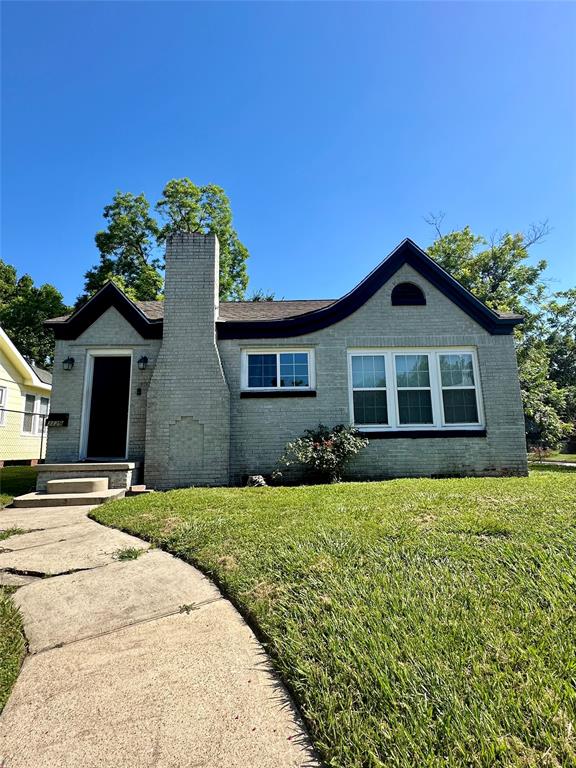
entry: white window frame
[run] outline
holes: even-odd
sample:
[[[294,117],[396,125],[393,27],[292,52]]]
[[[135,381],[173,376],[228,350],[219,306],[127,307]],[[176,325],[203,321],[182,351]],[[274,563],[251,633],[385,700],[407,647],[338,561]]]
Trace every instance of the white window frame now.
[[[0,386],[0,426],[5,426],[6,422],[6,415],[7,401],[7,397],[8,389],[4,386]]]
[[[463,430],[477,431],[485,428],[485,422],[480,374],[476,347],[391,347],[381,348],[372,347],[370,348],[351,348],[347,351],[348,363],[348,382],[350,423],[362,431],[411,431],[440,430],[444,431]],[[428,359],[433,422],[426,424],[400,424],[397,392],[398,392],[395,361],[396,355],[427,355]],[[440,355],[471,354],[472,360],[478,418],[478,423],[446,423],[444,410],[440,369]],[[379,355],[385,357],[386,388],[388,419],[388,424],[354,424],[353,391],[383,390],[385,388],[353,388],[352,369],[352,357],[364,355]],[[399,391],[413,389],[427,389],[423,387],[408,388],[401,387]],[[467,389],[472,387],[452,387]]]
[[[354,392],[366,392],[377,391],[386,393],[387,414],[388,422],[384,423],[374,424],[367,427],[362,426],[362,429],[369,428],[374,430],[389,428],[390,420],[390,405],[388,360],[382,350],[364,350],[361,352],[355,350],[349,352],[348,357],[350,404],[351,423],[354,423]],[[386,387],[354,387],[353,384],[352,358],[356,356],[360,357],[367,356],[379,356],[385,358],[385,367]]]
[[[46,415],[48,415],[50,407],[50,397],[47,395],[38,395],[34,393],[25,392],[23,396],[24,400],[24,404],[22,413],[21,434],[24,437],[35,438],[41,436],[43,431],[41,426],[42,422],[40,411],[40,403],[42,399],[46,399],[48,402]],[[26,398],[28,397],[34,398],[34,406],[31,412],[26,412]],[[27,415],[32,415],[32,429],[29,431],[24,429],[25,420]]]
[[[482,405],[482,399],[480,391],[480,379],[477,358],[475,350],[465,349],[457,350],[439,350],[436,356],[441,411],[442,415],[442,426],[447,429],[454,428],[479,427],[478,423],[471,422],[453,423],[447,423],[445,418],[443,392],[445,390],[468,390],[472,389],[475,391],[476,407],[480,424],[484,426],[484,419]],[[471,354],[474,380],[474,385],[458,386],[443,386],[441,376],[440,357],[444,355],[453,355],[455,354]]]
[[[434,428],[436,422],[434,404],[434,378],[432,368],[431,354],[427,352],[404,352],[394,351],[392,354],[392,369],[391,371],[393,378],[392,386],[394,391],[394,400],[396,408],[397,424],[397,428],[420,429]],[[398,394],[401,391],[426,391],[430,392],[430,397],[432,413],[432,422],[408,423],[400,423],[400,408]],[[402,356],[411,355],[426,356],[428,361],[428,370],[429,382],[428,386],[411,387],[407,386],[398,387],[397,380],[396,358]]]
[[[241,391],[253,392],[302,391],[314,391],[316,386],[315,365],[315,352],[314,348],[306,347],[255,347],[241,350]],[[280,354],[300,354],[306,353],[308,357],[308,373],[309,385],[292,387],[280,386]],[[255,354],[262,355],[276,355],[277,385],[274,387],[248,387],[248,357]]]
[[[44,395],[37,396],[35,407],[36,413],[35,420],[36,418],[36,434],[41,435],[46,429],[45,425],[50,409],[50,398]],[[41,408],[41,401],[46,399],[47,403],[46,413],[42,415]],[[45,416],[44,420],[40,417]]]
[[[23,395],[23,404],[21,428],[21,435],[28,437],[36,437],[37,435],[36,428],[37,398],[34,393],[25,393]],[[33,398],[33,406],[31,411],[26,411],[26,402],[27,398]],[[29,430],[25,429],[26,416],[31,416],[31,429]]]

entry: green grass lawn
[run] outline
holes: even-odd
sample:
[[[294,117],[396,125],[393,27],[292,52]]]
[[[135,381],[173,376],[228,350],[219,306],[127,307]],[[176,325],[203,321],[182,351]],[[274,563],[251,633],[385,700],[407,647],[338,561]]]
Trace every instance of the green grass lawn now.
[[[263,639],[279,672],[297,700],[319,752],[328,765],[340,768],[564,767],[576,765],[575,715],[576,711],[576,472],[544,466],[526,478],[431,480],[424,479],[287,488],[193,489],[148,495],[103,505],[92,512],[93,518],[143,537],[201,568],[220,584]]]
[[[10,589],[0,586],[0,713],[4,707],[17,676],[26,651],[25,640],[20,616],[10,596]]]
[[[36,484],[37,468],[30,466],[9,466],[0,468],[0,508],[10,503],[13,497],[33,491]]]
[[[552,452],[545,457],[541,459],[535,454],[529,454],[529,460],[532,461],[555,462],[563,462],[576,463],[576,453],[566,453]]]

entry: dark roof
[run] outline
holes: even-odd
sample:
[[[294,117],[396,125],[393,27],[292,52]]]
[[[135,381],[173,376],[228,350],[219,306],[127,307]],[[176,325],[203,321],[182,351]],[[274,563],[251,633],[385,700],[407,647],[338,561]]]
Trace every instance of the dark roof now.
[[[220,302],[218,319],[222,322],[237,321],[256,321],[277,320],[302,315],[328,306],[337,300],[331,299],[319,300],[311,299],[305,300],[257,301],[258,302],[246,301]],[[136,306],[151,320],[162,320],[164,315],[164,301],[135,301]]]
[[[341,299],[309,300],[287,300],[267,302],[221,302],[217,328],[218,338],[275,338],[296,336],[322,329],[342,320],[354,312],[370,298],[406,263],[412,267],[491,334],[510,334],[515,326],[523,320],[522,316],[513,313],[492,311],[444,270],[411,240],[406,239],[357,286]],[[161,338],[164,312],[163,301],[132,302],[114,283],[108,283],[85,304],[70,316],[55,318],[45,323],[54,330],[56,338],[75,339],[110,306],[114,306],[135,328],[145,338]]]
[[[31,364],[31,367],[36,375],[42,383],[50,385],[52,384],[52,373],[44,369]]]

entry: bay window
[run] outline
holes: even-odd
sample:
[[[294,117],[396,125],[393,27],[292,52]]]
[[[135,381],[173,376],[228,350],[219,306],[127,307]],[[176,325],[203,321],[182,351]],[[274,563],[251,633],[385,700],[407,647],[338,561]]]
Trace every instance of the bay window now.
[[[475,349],[377,349],[349,351],[349,377],[351,420],[356,427],[368,430],[406,430],[471,428],[483,426],[476,354]]]

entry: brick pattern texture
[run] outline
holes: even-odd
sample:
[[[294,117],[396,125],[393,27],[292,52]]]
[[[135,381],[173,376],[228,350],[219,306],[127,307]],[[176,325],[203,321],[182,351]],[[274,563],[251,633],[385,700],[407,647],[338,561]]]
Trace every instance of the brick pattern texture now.
[[[223,372],[215,335],[215,321],[218,305],[219,248],[217,238],[212,235],[179,233],[171,237],[167,245],[164,326],[163,339],[148,392],[146,440],[145,481],[150,487],[165,488],[195,485],[226,485],[229,481],[230,404],[228,387]]]
[[[219,345],[231,399],[231,483],[240,483],[246,475],[270,473],[275,467],[286,443],[320,422],[329,425],[350,422],[347,351],[351,348],[406,347],[449,347],[472,346],[477,348],[487,433],[487,438],[404,438],[375,440],[349,465],[349,479],[373,479],[409,476],[521,474],[527,473],[524,425],[513,336],[492,336],[408,265],[404,265],[388,283],[351,316],[321,331],[290,339],[222,340]],[[306,347],[315,349],[317,398],[263,399],[240,399],[240,371],[241,349],[263,347]],[[393,286],[406,280],[422,287],[428,301],[425,306],[392,306],[390,296]]]
[[[113,309],[109,309],[78,340],[57,342],[52,409],[71,413],[69,427],[49,429],[47,462],[78,461],[86,354],[91,349],[127,347],[134,352],[129,427],[128,460],[145,460],[145,483],[154,488],[241,483],[246,475],[266,474],[274,470],[287,442],[321,422],[328,425],[350,422],[347,355],[349,348],[474,346],[477,350],[487,437],[374,439],[349,467],[350,479],[373,479],[409,476],[517,474],[527,473],[524,427],[513,336],[492,336],[406,264],[356,313],[328,328],[304,336],[282,339],[216,341],[214,319],[218,309],[218,240],[211,235],[178,234],[168,243],[164,340],[146,341]],[[240,399],[241,349],[268,348],[315,348],[317,397]],[[397,282],[415,282],[426,293],[426,307],[392,307],[389,295]],[[62,360],[70,354],[77,361],[72,372],[62,371]],[[150,359],[147,371],[138,371],[135,362],[143,353]]]

